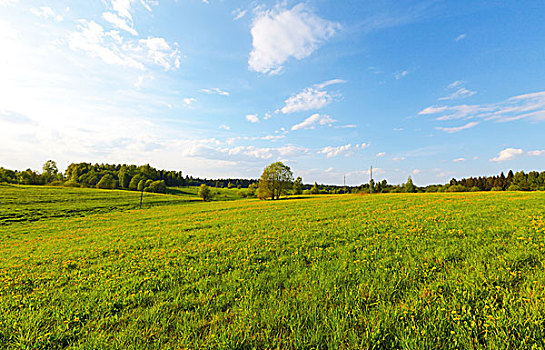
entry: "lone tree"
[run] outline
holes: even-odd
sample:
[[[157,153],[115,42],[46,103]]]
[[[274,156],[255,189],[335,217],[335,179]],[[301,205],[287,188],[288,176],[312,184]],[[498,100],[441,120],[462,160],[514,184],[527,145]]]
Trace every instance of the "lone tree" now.
[[[293,180],[293,174],[288,166],[285,165],[281,162],[275,162],[265,168],[260,178],[258,185],[258,197],[261,199],[269,198],[273,199],[279,199],[281,195],[286,193],[288,189],[292,186]]]
[[[209,186],[205,185],[207,184],[202,184],[199,188],[198,192],[198,196],[202,198],[205,202],[210,200],[211,198],[211,192]]]

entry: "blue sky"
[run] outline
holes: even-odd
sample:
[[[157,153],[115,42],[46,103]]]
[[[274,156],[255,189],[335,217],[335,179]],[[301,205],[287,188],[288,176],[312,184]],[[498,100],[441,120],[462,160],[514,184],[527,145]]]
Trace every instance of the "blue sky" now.
[[[417,185],[448,182],[449,178],[497,174],[509,170],[545,170],[545,3],[536,1],[327,1],[146,0],[48,1],[0,0],[0,166],[14,169],[39,168],[47,159],[55,159],[62,170],[73,161],[146,164],[202,177],[258,177],[265,166],[280,159],[307,183],[342,184],[344,175],[350,185],[367,182],[369,165],[373,165],[375,178],[399,184],[411,176]]]

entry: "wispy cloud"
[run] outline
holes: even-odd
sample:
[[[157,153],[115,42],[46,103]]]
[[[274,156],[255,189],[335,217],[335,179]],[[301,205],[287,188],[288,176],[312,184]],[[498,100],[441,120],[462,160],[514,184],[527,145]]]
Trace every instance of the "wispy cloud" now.
[[[240,146],[228,148],[217,148],[216,151],[231,156],[229,157],[238,156],[245,158],[267,160],[282,157],[288,157],[299,156],[305,154],[309,152],[309,150],[303,147],[291,145],[288,145],[280,147],[268,147],[262,148],[254,146]]]
[[[179,68],[180,64],[180,53],[178,49],[170,46],[164,38],[156,37],[150,37],[136,41],[132,40],[126,40],[115,31],[107,31],[100,25],[93,21],[82,20],[78,31],[71,33],[69,37],[69,47],[75,51],[82,51],[88,54],[92,57],[97,57],[107,64],[119,65],[144,70],[146,66],[154,64],[164,68],[166,70],[173,70]]]
[[[498,156],[495,158],[490,159],[490,161],[495,162],[500,162],[504,161],[511,160],[523,154],[523,149],[507,148],[499,152]]]
[[[57,21],[61,21],[63,20],[63,16],[56,13],[55,12],[51,7],[45,6],[41,6],[43,7],[35,8],[31,8],[30,10],[34,15],[48,19],[51,18]]]
[[[318,151],[318,154],[324,154],[328,158],[336,157],[341,155],[348,156],[352,155],[355,151],[367,148],[370,145],[367,143],[360,144],[355,145],[349,144],[341,146],[328,146]]]
[[[461,126],[455,127],[436,127],[437,130],[441,130],[446,132],[449,133],[454,133],[474,127],[480,123],[477,122],[470,122],[466,124]]]
[[[0,109],[0,121],[1,121],[18,124],[30,124],[34,123],[34,121],[26,116],[16,112],[5,110]]]
[[[0,6],[8,6],[17,4],[20,1],[18,0],[0,0]]]
[[[236,21],[237,21],[245,16],[247,12],[246,10],[243,10],[239,8],[239,9],[234,10],[232,13],[234,17],[233,20]]]
[[[461,119],[480,119],[487,121],[506,122],[520,120],[528,120],[537,122],[541,121],[545,121],[545,91],[532,93],[512,97],[499,103],[476,105],[435,106],[430,106],[419,112],[419,115],[434,115],[436,120],[443,121]]]
[[[464,33],[459,35],[455,38],[455,41],[458,42],[465,39],[467,35]]]
[[[317,84],[312,87],[306,88],[301,92],[285,100],[285,105],[279,110],[283,113],[286,114],[304,111],[320,109],[330,104],[338,95],[322,89],[328,86],[335,84],[343,83],[346,81],[339,79],[333,79],[320,84]]]
[[[318,114],[314,114],[307,118],[302,122],[293,126],[292,126],[291,130],[293,131],[303,129],[313,129],[317,126],[324,126],[326,125],[331,126],[334,122],[335,124],[336,120],[331,118],[329,115],[321,115],[317,113]]]
[[[398,80],[403,78],[409,74],[409,71],[407,70],[403,70],[405,71],[396,72],[394,75],[395,79]]]
[[[532,151],[528,151],[528,155],[533,156],[540,156],[545,155],[545,150],[534,150]]]
[[[376,156],[377,158],[381,158],[386,156],[386,152],[379,152],[381,153],[377,153]]]
[[[303,4],[299,4],[288,10],[284,5],[278,5],[274,9],[262,11],[258,10],[253,22],[251,30],[253,48],[248,61],[249,69],[263,74],[277,74],[282,70],[285,63],[291,58],[300,60],[309,56],[327,40],[333,36],[340,28],[339,24],[320,18]]]
[[[111,12],[105,12],[104,11],[103,16],[104,19],[115,27],[126,31],[135,36],[137,37],[138,33],[133,27],[133,26],[128,23],[126,19],[120,17],[116,14]]]
[[[192,98],[184,98],[183,101],[185,105],[189,107],[190,106],[191,106],[197,101],[196,99],[191,97]]]
[[[471,90],[469,90],[463,87],[461,87],[447,96],[439,98],[439,100],[453,100],[467,98],[472,96],[476,94],[476,92]]]
[[[207,94],[215,94],[223,96],[228,96],[231,94],[228,92],[216,87],[212,87],[214,88],[204,88],[199,91],[206,93]]]
[[[465,162],[466,160],[466,159],[462,157],[460,158],[454,159],[453,162],[457,163],[461,162]]]
[[[470,97],[476,94],[478,92],[467,89],[463,86],[464,82],[462,81],[455,81],[447,86],[447,90],[449,90],[452,92],[447,96],[439,98],[439,100],[454,100],[466,98]]]

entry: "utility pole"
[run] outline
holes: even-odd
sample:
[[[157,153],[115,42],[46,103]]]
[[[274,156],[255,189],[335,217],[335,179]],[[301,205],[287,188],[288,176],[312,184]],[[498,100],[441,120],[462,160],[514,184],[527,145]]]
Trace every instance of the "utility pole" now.
[[[370,189],[370,194],[374,193],[373,192],[373,169],[371,164],[370,171],[370,183],[369,181]]]
[[[346,175],[344,175],[343,180],[343,185],[344,183],[343,190],[343,194],[347,193],[346,192]]]

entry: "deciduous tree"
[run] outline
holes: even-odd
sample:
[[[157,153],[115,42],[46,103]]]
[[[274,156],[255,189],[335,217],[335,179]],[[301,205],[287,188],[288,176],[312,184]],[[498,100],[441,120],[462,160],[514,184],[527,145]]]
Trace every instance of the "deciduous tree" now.
[[[273,199],[279,199],[282,194],[285,194],[293,182],[293,174],[288,166],[285,165],[281,162],[275,162],[265,168],[260,178],[258,185],[258,197],[261,199],[269,198]]]

